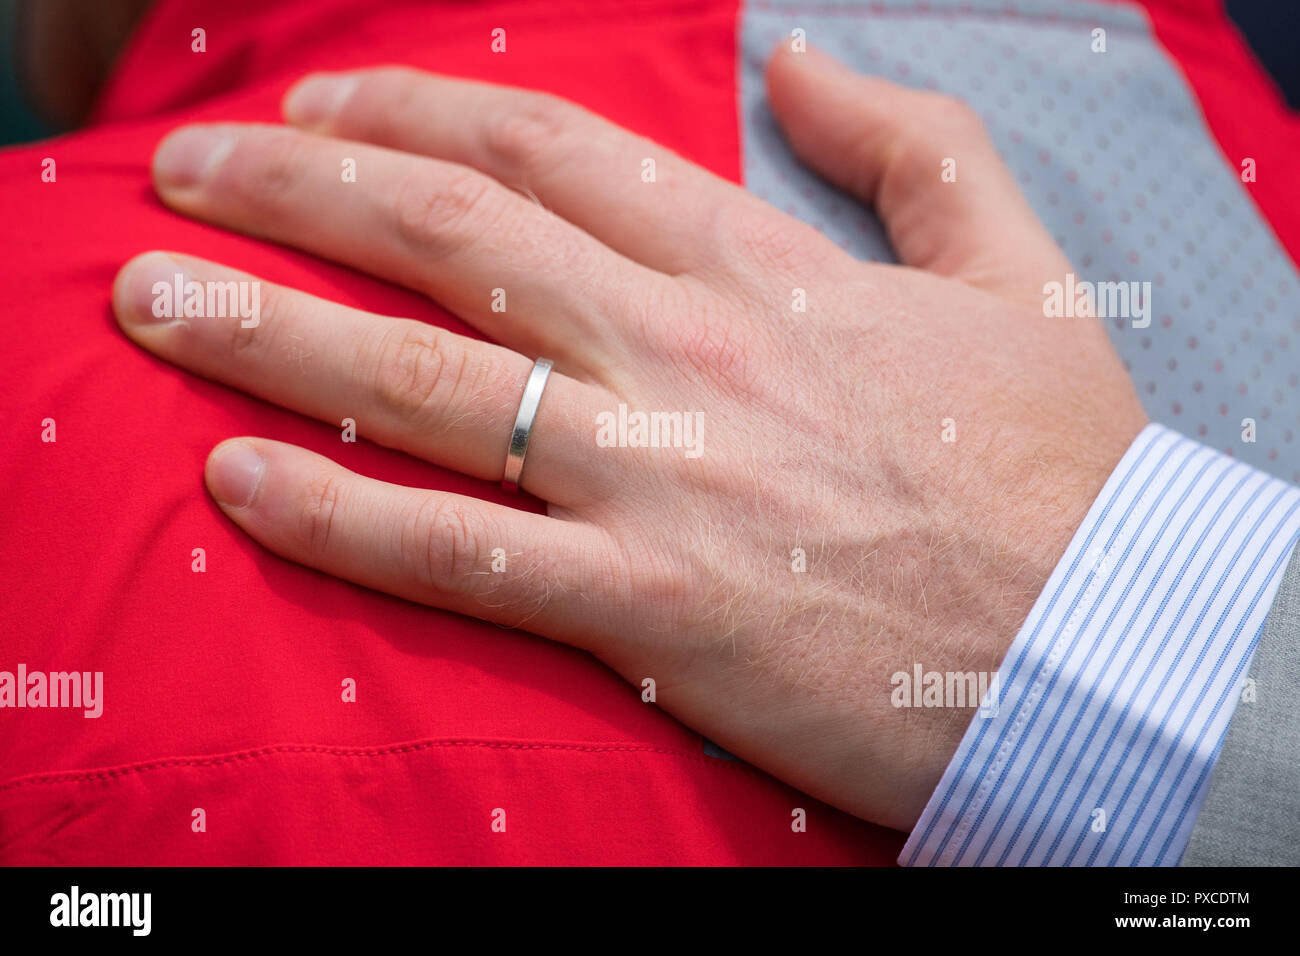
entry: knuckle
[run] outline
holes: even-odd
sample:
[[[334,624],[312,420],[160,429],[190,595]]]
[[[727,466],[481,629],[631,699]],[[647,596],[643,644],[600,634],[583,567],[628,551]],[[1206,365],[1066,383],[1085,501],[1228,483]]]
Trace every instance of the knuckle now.
[[[428,97],[427,78],[420,71],[401,66],[384,66],[362,73],[359,85],[350,102],[358,106],[347,111],[347,124],[351,135],[380,144],[400,142],[405,129],[409,128],[410,118],[422,115],[422,102]]]
[[[756,393],[753,371],[753,339],[741,324],[722,317],[701,316],[694,320],[671,320],[664,325],[663,334],[667,339],[665,352],[676,366],[691,378],[702,378],[723,386],[730,394],[752,398]]]
[[[259,283],[258,297],[257,324],[250,327],[245,327],[240,314],[236,311],[227,320],[230,330],[230,358],[237,361],[251,358],[254,351],[261,355],[269,351],[271,338],[276,335],[275,329],[282,323],[287,325],[293,321],[291,296],[259,280],[247,280]]]
[[[343,491],[343,483],[340,476],[328,473],[321,473],[310,479],[305,490],[300,520],[300,533],[310,559],[318,559],[325,555],[330,543],[334,521],[339,509],[339,505]]]
[[[281,208],[286,205],[293,190],[305,180],[309,159],[306,154],[306,141],[299,135],[286,131],[266,131],[259,135],[242,140],[239,149],[246,143],[256,150],[256,158],[246,166],[242,163],[228,163],[223,173],[224,184],[245,203],[254,208]]]
[[[931,149],[939,136],[944,140],[960,142],[974,140],[985,136],[984,124],[976,111],[960,98],[946,94],[931,93],[926,95],[918,112],[918,122],[909,124],[908,148],[929,145]]]
[[[480,558],[489,552],[485,542],[485,530],[464,502],[448,496],[429,495],[414,511],[403,539],[407,551],[406,565],[411,568],[419,585],[434,593],[452,593],[466,591],[474,573],[482,570]]]
[[[933,165],[948,154],[959,155],[971,149],[978,151],[991,148],[980,116],[963,99],[944,93],[913,91],[908,95],[907,106],[886,124],[863,133],[852,148],[854,169],[852,191],[865,196],[874,196],[878,205],[883,197],[913,195],[930,187]]]
[[[433,174],[425,167],[406,177],[397,190],[395,217],[398,233],[404,242],[416,248],[425,261],[437,262],[470,247],[490,228],[494,215],[491,211],[493,184],[487,177],[470,170],[450,170],[441,174]]]
[[[766,274],[789,275],[808,270],[815,258],[808,248],[807,238],[802,227],[777,215],[742,210],[733,217],[728,231],[730,242],[734,243],[745,258],[754,263]]]
[[[370,84],[385,94],[384,101],[394,108],[401,106],[411,107],[416,106],[429,95],[427,74],[420,70],[402,65],[388,65],[378,67],[363,74],[362,84]],[[385,112],[394,112],[396,109],[386,109]],[[419,115],[408,112],[404,115]]]
[[[573,105],[557,97],[540,93],[529,93],[511,107],[489,118],[484,127],[484,146],[495,168],[511,173],[520,173],[534,166],[544,151],[552,150],[575,121],[578,111]]]
[[[701,606],[709,601],[707,592],[700,591],[693,570],[698,564],[689,548],[667,549],[653,542],[643,528],[626,528],[609,532],[613,543],[610,577],[616,583],[619,606],[651,608],[666,622],[672,633],[684,633],[690,630],[692,617],[698,621]]]
[[[381,408],[401,421],[417,421],[426,427],[432,412],[456,408],[467,387],[471,387],[473,375],[466,350],[451,344],[448,335],[441,329],[412,322],[401,324],[386,333],[379,349],[374,391]]]
[[[621,316],[621,335],[638,350],[650,354],[663,354],[678,341],[668,330],[668,324],[678,316],[694,316],[711,307],[711,298],[708,294],[700,295],[672,280],[662,281],[653,276],[651,285],[637,288],[634,294],[627,295],[612,303],[610,311]]]

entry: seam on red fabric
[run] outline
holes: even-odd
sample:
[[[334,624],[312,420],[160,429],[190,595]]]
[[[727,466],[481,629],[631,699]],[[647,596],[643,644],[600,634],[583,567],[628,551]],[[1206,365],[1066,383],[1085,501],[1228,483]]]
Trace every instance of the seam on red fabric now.
[[[99,769],[28,775],[0,783],[0,793],[27,787],[96,781],[173,768],[218,766],[283,754],[309,754],[339,757],[383,757],[442,748],[460,747],[507,750],[565,751],[587,753],[649,753],[689,759],[722,769],[751,771],[750,765],[737,761],[720,761],[707,756],[648,744],[620,744],[541,742],[475,739],[435,739],[375,747],[334,747],[323,745],[275,745],[203,757],[176,757]]]

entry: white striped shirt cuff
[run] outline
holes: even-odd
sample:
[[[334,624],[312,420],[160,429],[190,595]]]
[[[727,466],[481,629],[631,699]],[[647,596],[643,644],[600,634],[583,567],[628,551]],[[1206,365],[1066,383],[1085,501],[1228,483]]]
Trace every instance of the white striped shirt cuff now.
[[[1019,632],[998,673],[998,706],[977,713],[898,860],[905,865],[1177,865],[1187,842],[1247,675],[1246,670],[1300,529],[1300,490],[1154,423],[1138,436],[1110,477]]]

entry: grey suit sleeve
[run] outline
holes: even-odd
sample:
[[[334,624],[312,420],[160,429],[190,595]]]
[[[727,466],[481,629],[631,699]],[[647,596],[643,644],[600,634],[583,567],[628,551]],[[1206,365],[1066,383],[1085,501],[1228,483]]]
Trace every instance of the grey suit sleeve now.
[[[1231,865],[1300,865],[1300,547],[1292,555],[1265,626],[1249,672],[1255,683],[1255,700],[1239,703],[1211,778],[1209,791],[1180,864],[1184,866]]]

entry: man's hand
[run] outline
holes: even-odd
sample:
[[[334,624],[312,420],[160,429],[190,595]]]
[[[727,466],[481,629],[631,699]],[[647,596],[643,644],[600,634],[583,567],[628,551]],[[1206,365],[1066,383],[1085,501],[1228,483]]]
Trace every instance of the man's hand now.
[[[275,553],[377,589],[585,647],[636,685],[653,678],[657,704],[735,753],[807,792],[867,819],[905,829],[915,822],[969,721],[971,709],[894,709],[890,676],[899,671],[994,671],[1083,516],[1145,419],[1124,371],[1095,319],[1044,319],[1041,287],[1069,271],[969,111],[957,101],[854,75],[821,55],[778,52],[767,70],[771,104],[801,159],[877,209],[905,266],[860,263],[813,230],[654,144],[549,96],[393,69],[308,78],[287,95],[284,114],[295,129],[247,125],[184,128],[165,140],[154,159],[161,197],[181,212],[309,251],[428,293],[499,344],[469,339],[411,320],[379,317],[262,282],[260,322],[154,319],[154,282],[251,280],[215,263],[155,253],[132,260],[118,277],[113,302],[125,330],[138,344],[183,367],[332,423],[354,417],[364,437],[484,479],[497,480],[532,357],[556,360],[532,433],[522,486],[550,504],[547,516],[367,479],[300,448],[253,437],[223,442],[207,461],[207,485],[231,519]],[[634,416],[675,415],[670,447],[643,447]],[[344,156],[362,171],[354,183],[340,181]],[[495,548],[510,556],[505,573],[490,573]],[[944,158],[956,159],[957,181],[941,178]]]

